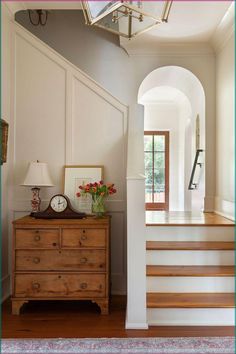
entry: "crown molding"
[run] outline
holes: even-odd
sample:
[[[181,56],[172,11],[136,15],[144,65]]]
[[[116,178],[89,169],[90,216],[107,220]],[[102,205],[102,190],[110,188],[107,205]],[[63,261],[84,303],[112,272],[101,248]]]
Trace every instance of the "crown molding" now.
[[[123,49],[127,52],[129,56],[143,57],[166,56],[174,56],[178,57],[183,56],[195,56],[210,55],[214,54],[214,51],[209,43],[201,42],[189,43],[191,42],[181,42],[177,43],[175,42],[159,43],[153,40],[149,41],[145,40],[144,42],[136,43],[127,42],[122,37],[120,43]]]
[[[235,27],[234,20],[235,22],[235,9],[234,0],[231,5],[219,24],[210,41],[212,45],[214,50],[216,53],[221,51],[232,37],[234,35]]]

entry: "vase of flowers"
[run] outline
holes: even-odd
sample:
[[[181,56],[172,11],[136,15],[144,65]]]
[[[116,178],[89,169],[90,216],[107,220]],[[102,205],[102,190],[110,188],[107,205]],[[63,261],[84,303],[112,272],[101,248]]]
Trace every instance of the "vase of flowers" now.
[[[97,217],[103,217],[105,213],[105,208],[104,201],[106,197],[115,193],[116,193],[116,189],[114,188],[114,184],[106,184],[102,181],[99,182],[91,183],[84,185],[79,186],[79,190],[81,190],[77,193],[77,197],[88,194],[91,195],[92,199],[92,211],[96,216]]]

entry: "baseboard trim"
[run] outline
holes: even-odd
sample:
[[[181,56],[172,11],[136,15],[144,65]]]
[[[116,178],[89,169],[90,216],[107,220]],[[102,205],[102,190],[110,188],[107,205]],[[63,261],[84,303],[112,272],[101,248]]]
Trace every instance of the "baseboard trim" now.
[[[115,291],[111,291],[111,295],[118,296],[127,296],[127,292],[123,290],[113,290]]]
[[[132,323],[126,322],[125,325],[125,329],[134,329],[138,330],[141,329],[148,329],[148,324],[146,323]]]
[[[235,221],[235,203],[227,200],[225,200],[219,197],[215,197],[215,208],[214,212],[217,214],[229,219],[233,221]]]
[[[235,221],[235,218],[228,214],[221,212],[217,210],[215,210],[214,213],[221,216],[231,220],[234,221]]]

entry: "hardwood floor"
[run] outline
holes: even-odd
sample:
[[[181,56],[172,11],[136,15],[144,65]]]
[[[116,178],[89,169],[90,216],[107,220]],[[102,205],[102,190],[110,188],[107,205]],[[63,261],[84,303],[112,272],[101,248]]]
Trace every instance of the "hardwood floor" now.
[[[5,301],[2,308],[2,338],[89,338],[112,337],[162,337],[221,336],[234,336],[234,327],[201,327],[191,326],[185,327],[175,326],[151,327],[147,330],[125,330],[125,297],[119,296],[113,296],[111,304],[111,308],[110,315],[101,316],[97,305],[90,302],[78,302],[74,301],[62,302],[64,301],[31,302],[23,307],[23,313],[19,316],[11,315],[11,305],[10,300]]]
[[[171,211],[167,212],[163,211],[146,211],[146,225],[149,226],[227,226],[234,226],[235,224],[234,222],[226,218],[214,213],[203,213],[191,212]]]

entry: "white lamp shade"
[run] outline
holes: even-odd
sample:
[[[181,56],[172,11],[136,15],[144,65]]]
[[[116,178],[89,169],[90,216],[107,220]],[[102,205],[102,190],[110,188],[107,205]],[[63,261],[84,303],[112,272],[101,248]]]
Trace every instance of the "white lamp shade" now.
[[[50,187],[54,186],[52,182],[51,178],[49,174],[48,166],[46,163],[38,162],[31,162],[29,165],[25,179],[22,185],[24,186],[41,187]]]

